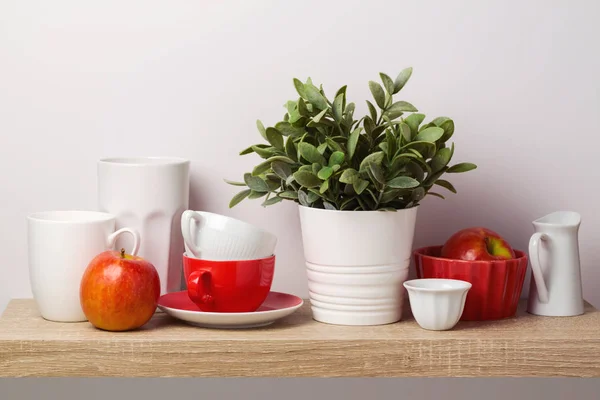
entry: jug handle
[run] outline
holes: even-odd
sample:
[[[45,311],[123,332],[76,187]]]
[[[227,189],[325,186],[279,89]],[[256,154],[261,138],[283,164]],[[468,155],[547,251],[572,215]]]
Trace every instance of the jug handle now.
[[[548,303],[549,299],[548,291],[541,268],[541,264],[539,258],[539,244],[540,240],[549,240],[548,236],[542,233],[538,232],[532,235],[530,239],[529,246],[529,251],[533,277],[537,288],[538,296],[540,303]]]

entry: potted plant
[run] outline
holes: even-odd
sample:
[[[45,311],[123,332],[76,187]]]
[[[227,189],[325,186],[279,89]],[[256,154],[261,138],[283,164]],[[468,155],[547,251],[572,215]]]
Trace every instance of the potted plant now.
[[[354,103],[347,101],[347,86],[343,86],[330,98],[308,78],[305,82],[293,80],[299,98],[286,102],[284,119],[267,128],[259,119],[256,126],[265,141],[242,150],[239,155],[255,153],[263,160],[243,176],[243,182],[225,181],[230,184],[245,187],[231,198],[229,206],[233,207],[244,199],[262,199],[262,206],[270,206],[287,199],[298,203],[311,306],[314,319],[321,322],[348,325],[375,325],[396,322],[401,319],[404,294],[403,283],[408,276],[417,211],[421,200],[427,195],[445,197],[433,190],[434,186],[455,193],[456,189],[450,182],[441,178],[444,174],[465,172],[477,168],[472,162],[449,165],[454,152],[454,144],[447,145],[455,130],[453,119],[441,116],[425,123],[425,116],[410,103],[402,100],[394,101],[393,96],[399,93],[412,75],[412,68],[405,68],[393,79],[381,72],[382,85],[374,81],[368,83],[374,102],[367,100],[368,114],[356,119]]]

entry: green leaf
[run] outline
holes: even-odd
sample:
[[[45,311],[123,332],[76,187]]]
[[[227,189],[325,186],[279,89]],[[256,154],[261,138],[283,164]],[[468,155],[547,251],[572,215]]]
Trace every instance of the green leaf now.
[[[400,124],[400,130],[402,135],[407,142],[410,142],[412,139],[412,131],[408,124],[403,122],[403,123]]]
[[[418,202],[419,201],[425,197],[425,191],[423,187],[419,187],[412,191],[411,197],[414,202]]]
[[[260,175],[267,171],[271,168],[271,162],[269,161],[265,161],[255,166],[252,171],[252,175],[255,176]]]
[[[359,171],[361,172],[365,171],[369,164],[370,163],[374,163],[380,165],[382,162],[384,157],[384,153],[382,151],[378,151],[370,154],[363,159],[361,163],[360,162]]]
[[[423,141],[434,142],[441,138],[444,133],[444,129],[437,127],[429,127],[425,129],[424,129],[418,133],[419,134],[415,137],[415,141]]]
[[[309,208],[310,204],[308,200],[308,196],[304,191],[300,190],[298,192],[298,199],[300,204]]]
[[[382,169],[379,165],[372,162],[370,162],[368,167],[372,175],[378,183],[384,184],[386,183],[384,173]]]
[[[317,176],[311,172],[308,171],[298,170],[293,175],[296,182],[303,186],[308,188],[320,186],[321,182]]]
[[[249,173],[245,173],[247,174],[244,174],[244,180],[247,186],[254,191],[261,192],[268,192],[269,190],[267,183],[261,178],[257,176],[254,176]]]
[[[461,173],[469,171],[477,168],[476,164],[465,162],[463,163],[456,164],[450,167],[446,172],[451,173]]]
[[[369,185],[369,182],[366,180],[361,179],[363,178],[357,178],[353,183],[353,187],[357,194],[361,194]]]
[[[386,110],[385,114],[392,120],[400,116],[405,112],[414,112],[418,111],[413,105],[405,101],[399,101],[394,103]]]
[[[259,147],[255,145],[251,146],[252,150],[261,157],[266,159],[276,154],[277,149],[274,147],[268,146],[270,147]]]
[[[303,117],[309,117],[310,115],[310,113],[306,105],[305,101],[301,98],[299,98],[299,99],[297,102],[297,110],[299,115]]]
[[[267,159],[267,161],[271,162],[275,161],[279,161],[284,162],[288,164],[295,164],[295,161],[294,161],[290,158],[286,156],[273,156]]]
[[[382,109],[385,107],[385,94],[381,85],[374,81],[369,81],[369,88],[375,100],[377,105]]]
[[[327,144],[328,143],[324,142],[317,147],[317,151],[322,155],[323,155],[327,148]]]
[[[275,204],[282,201],[283,199],[283,198],[276,196],[275,196],[264,201],[262,204],[263,207],[267,207],[267,206]]]
[[[260,120],[257,120],[256,123],[257,128],[259,131],[262,137],[266,140],[268,140],[267,137],[265,128],[263,124]]]
[[[457,191],[453,185],[449,182],[445,180],[439,179],[434,182],[434,184],[435,184],[445,188],[450,191],[454,193],[457,193]]]
[[[314,191],[311,189],[307,195],[307,199],[309,204],[311,204],[313,203],[320,198],[320,194],[319,193]]]
[[[344,162],[345,156],[345,154],[341,151],[334,151],[330,156],[328,165],[331,167],[335,165],[340,165]]]
[[[394,90],[393,94],[394,94],[400,91],[405,85],[408,81],[412,74],[412,67],[409,67],[404,69],[399,73],[394,82]]]
[[[443,122],[440,127],[444,130],[444,134],[441,139],[441,142],[445,142],[451,138],[454,132],[455,126],[454,127],[454,122],[452,120],[448,120],[444,122]]]
[[[247,185],[243,182],[229,181],[231,180],[224,179],[225,182],[231,185],[236,186],[245,186]]]
[[[323,180],[327,180],[333,173],[334,172],[332,167],[326,166],[322,168],[321,168],[317,175],[319,179]]]
[[[381,142],[378,146],[385,154],[389,156],[388,147],[388,143],[386,142]]]
[[[279,161],[275,161],[271,163],[271,167],[274,173],[280,178],[284,180],[285,180],[292,174],[291,167],[287,163]]]
[[[301,81],[296,78],[294,78],[293,81],[297,92],[303,99],[307,99],[307,97],[304,89],[304,85]]]
[[[348,138],[347,147],[348,159],[351,160],[355,152],[359,137],[360,133],[362,129],[361,127],[358,127],[350,134]]]
[[[324,193],[328,190],[329,186],[329,181],[327,178],[321,185],[319,191],[320,193]]]
[[[342,120],[343,114],[343,109],[344,93],[339,93],[341,94],[337,95],[334,101],[332,111],[334,119],[339,122]]]
[[[406,193],[406,190],[400,189],[386,189],[382,195],[380,203],[384,204],[390,202],[395,199],[396,199],[403,194]]]
[[[399,176],[388,181],[386,185],[391,188],[402,189],[407,189],[416,187],[420,185],[420,182],[410,177],[406,176]]]
[[[320,122],[321,118],[327,113],[327,109],[324,109],[318,114],[314,117],[312,118],[312,122],[315,123],[316,123]]]
[[[290,199],[293,200],[298,199],[298,193],[294,191],[289,191],[289,190],[287,191],[279,192],[277,195],[282,198],[286,199]]]
[[[386,90],[390,95],[394,93],[394,82],[389,76],[384,73],[380,73],[380,77],[381,77],[383,83]]]
[[[386,133],[386,142],[387,146],[388,156],[388,160],[391,160],[394,155],[395,155],[397,148],[397,142],[395,137],[391,130],[387,130]]]
[[[406,123],[410,128],[413,136],[417,135],[417,134],[419,130],[419,126],[423,121],[425,119],[425,115],[420,113],[416,113],[409,116],[404,120]]]
[[[268,142],[274,147],[280,150],[284,151],[284,143],[282,134],[276,129],[271,127],[270,127],[266,129],[266,134]]]
[[[297,156],[297,150],[292,137],[288,137],[286,141],[285,148],[285,152],[290,158],[291,159],[296,162],[298,161]]]
[[[323,205],[325,209],[330,210],[338,210],[333,205],[326,201],[323,201]]]
[[[443,168],[449,163],[451,156],[451,148],[441,148],[436,154],[433,158],[431,162],[431,167],[433,172],[437,172]]]
[[[358,172],[352,168],[347,168],[349,169],[344,170],[341,175],[339,179],[340,182],[348,184],[352,184],[359,176]]]
[[[298,146],[299,151],[302,157],[311,163],[318,163],[321,165],[326,165],[325,159],[319,152],[317,148],[313,145],[307,142],[301,142]]]
[[[376,121],[377,119],[377,111],[373,104],[370,101],[366,100],[372,120]]]
[[[307,99],[313,106],[319,110],[326,110],[328,107],[327,101],[325,99],[318,89],[312,85],[304,85],[304,91]]]
[[[251,193],[251,189],[248,189],[241,191],[232,197],[232,198],[229,204],[229,208],[232,208],[246,198]]]
[[[328,137],[326,138],[326,142],[332,152],[343,152],[343,149],[340,144],[336,142],[332,139]]]
[[[445,199],[446,198],[442,195],[435,192],[431,192],[431,191],[426,194],[430,195],[441,198],[441,199]]]
[[[289,122],[280,122],[276,123],[275,128],[284,136],[292,136],[297,137],[303,135],[305,132],[304,128],[292,126]]]
[[[312,173],[315,175],[317,175],[320,170],[322,167],[323,166],[319,163],[312,163],[311,168]]]
[[[442,124],[451,119],[447,117],[437,117],[431,122],[436,126],[441,127]]]
[[[397,209],[396,209],[392,207],[384,207],[380,208],[376,211],[393,212],[397,212]]]
[[[255,199],[260,198],[265,196],[268,192],[257,191],[251,190],[250,194],[248,196],[249,199]]]

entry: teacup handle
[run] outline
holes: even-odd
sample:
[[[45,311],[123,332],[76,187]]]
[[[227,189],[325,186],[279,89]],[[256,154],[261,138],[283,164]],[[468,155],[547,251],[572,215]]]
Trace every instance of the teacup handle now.
[[[128,233],[132,235],[134,243],[133,244],[133,248],[130,254],[136,256],[139,250],[140,242],[140,236],[138,231],[132,228],[125,227],[116,231],[108,236],[107,240],[107,244],[108,248],[113,249],[117,239],[120,235],[124,233]]]
[[[206,270],[196,270],[191,272],[187,280],[188,295],[193,302],[197,304],[212,305],[214,302],[214,298],[212,294],[212,279],[210,271]]]
[[[197,258],[200,258],[201,253],[200,249],[196,247],[195,242],[193,238],[193,227],[192,220],[200,222],[200,216],[195,211],[191,210],[187,210],[182,213],[181,229],[182,233],[185,243],[193,254],[192,255]]]
[[[539,301],[542,303],[548,303],[549,297],[548,290],[544,278],[539,257],[539,244],[540,240],[547,240],[550,238],[546,235],[538,232],[533,234],[530,239],[529,245],[529,249],[530,257],[532,268],[532,272],[537,289]]]

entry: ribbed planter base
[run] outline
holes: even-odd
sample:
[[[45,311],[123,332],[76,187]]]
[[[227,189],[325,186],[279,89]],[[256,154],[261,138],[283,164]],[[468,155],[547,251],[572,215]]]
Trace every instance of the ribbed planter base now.
[[[409,270],[407,262],[396,265],[345,267],[325,266],[306,263],[308,280],[309,296],[313,318],[318,321],[331,324],[352,325],[377,325],[393,323],[401,320],[404,294],[403,282],[407,279]]]

